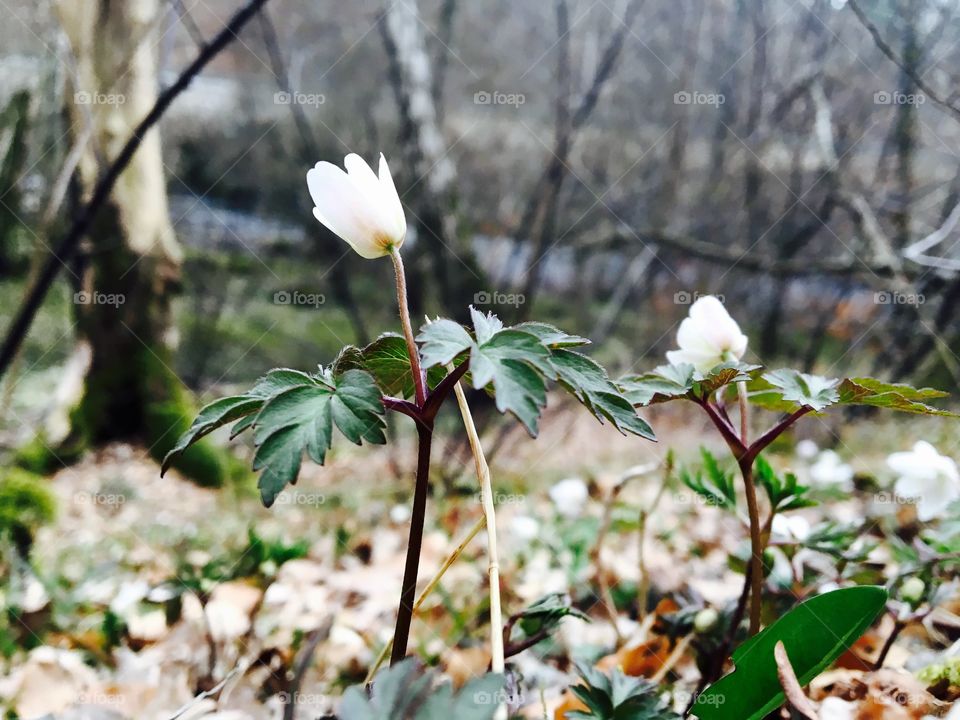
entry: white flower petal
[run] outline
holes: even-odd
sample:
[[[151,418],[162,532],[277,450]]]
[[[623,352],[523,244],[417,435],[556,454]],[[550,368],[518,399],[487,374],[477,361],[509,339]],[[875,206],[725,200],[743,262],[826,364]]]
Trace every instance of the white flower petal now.
[[[394,233],[402,238],[406,232],[406,221],[402,204],[398,194],[385,156],[381,152],[379,164],[379,181],[384,202],[389,211],[393,225]]]

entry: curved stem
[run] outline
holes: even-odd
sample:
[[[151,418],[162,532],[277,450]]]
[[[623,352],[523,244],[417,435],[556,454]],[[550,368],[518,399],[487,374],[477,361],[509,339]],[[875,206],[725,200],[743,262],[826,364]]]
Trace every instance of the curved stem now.
[[[391,665],[401,661],[406,655],[411,623],[425,519],[426,504],[429,484],[430,456],[433,430],[432,425],[418,424],[418,456],[416,481],[407,551],[391,659]]]
[[[739,464],[744,483],[750,523],[751,554],[749,579],[751,590],[749,636],[755,635],[760,629],[763,578],[762,560],[764,551],[762,540],[758,499],[753,477],[752,459],[743,459]]]
[[[426,397],[424,376],[422,371],[419,353],[414,337],[409,312],[404,265],[398,248],[393,248],[390,255],[394,265],[396,282],[398,303],[401,322],[410,360],[415,389],[415,399],[418,406],[423,407]]]

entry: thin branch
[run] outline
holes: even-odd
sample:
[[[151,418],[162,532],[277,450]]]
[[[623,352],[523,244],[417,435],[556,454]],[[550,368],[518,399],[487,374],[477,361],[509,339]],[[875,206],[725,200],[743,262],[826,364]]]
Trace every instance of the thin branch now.
[[[904,62],[887,42],[883,38],[878,28],[867,16],[855,0],[848,0],[847,4],[854,13],[860,22],[872,37],[879,50],[910,78],[917,87],[934,102],[960,119],[960,108],[952,104],[947,100],[943,98],[924,81],[921,75],[917,73],[915,69]]]
[[[200,51],[195,59],[180,75],[174,83],[159,95],[153,107],[134,130],[117,156],[97,183],[89,200],[66,234],[47,259],[13,319],[0,351],[0,378],[4,375],[28,331],[48,291],[59,273],[60,267],[66,265],[112,192],[114,186],[140,146],[147,134],[161,118],[172,103],[213,58],[236,38],[243,28],[269,0],[250,0],[230,20],[215,38]]]

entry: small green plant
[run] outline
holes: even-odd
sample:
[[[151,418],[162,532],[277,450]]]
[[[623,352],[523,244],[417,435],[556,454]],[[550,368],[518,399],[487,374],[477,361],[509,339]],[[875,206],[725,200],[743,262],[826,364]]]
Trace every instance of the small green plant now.
[[[340,709],[340,717],[347,720],[492,720],[504,697],[504,676],[490,673],[468,683],[457,693],[448,683],[438,684],[435,673],[423,670],[414,658],[410,658],[378,672],[370,697],[362,686],[351,687],[345,692]]]
[[[334,427],[352,443],[386,444],[384,413],[389,410],[410,417],[417,432],[418,454],[407,554],[391,658],[394,665],[406,656],[414,602],[428,490],[434,424],[439,410],[450,394],[456,394],[483,490],[490,556],[491,638],[494,671],[503,671],[502,626],[496,566],[496,529],[488,471],[460,382],[490,393],[500,413],[512,413],[535,438],[550,382],[557,382],[601,422],[609,422],[621,432],[653,440],[655,434],[600,365],[575,349],[590,342],[544,323],[530,322],[507,328],[495,315],[470,308],[471,328],[443,318],[428,323],[415,335],[409,314],[405,271],[400,251],[406,232],[406,219],[385,159],[381,156],[378,176],[356,154],[345,157],[346,171],[323,161],[308,172],[307,180],[318,220],[349,243],[360,256],[370,259],[388,257],[393,261],[402,334],[386,334],[364,348],[346,346],[331,363],[310,373],[291,369],[272,369],[246,393],[220,399],[205,407],[163,460],[163,471],[191,445],[215,429],[230,424],[233,438],[249,430],[256,448],[252,467],[260,473],[258,485],[263,502],[268,508],[287,485],[296,482],[304,455],[322,465],[333,442]]]
[[[610,676],[591,666],[578,663],[577,668],[582,680],[581,684],[571,687],[571,691],[588,707],[587,711],[569,711],[565,713],[567,720],[679,720],[680,716],[669,710],[660,695],[660,691],[657,685],[647,679],[627,676],[621,670],[615,669]]]

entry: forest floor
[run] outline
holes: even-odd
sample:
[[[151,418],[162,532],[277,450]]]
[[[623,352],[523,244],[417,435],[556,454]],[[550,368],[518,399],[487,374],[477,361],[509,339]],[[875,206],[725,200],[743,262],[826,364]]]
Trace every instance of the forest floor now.
[[[249,486],[209,491],[171,473],[164,479],[143,450],[118,444],[91,453],[49,479],[59,507],[55,520],[38,531],[28,565],[8,560],[6,667],[0,683],[0,706],[22,718],[167,720],[189,704],[181,718],[240,720],[283,717],[284,704],[294,701],[298,718],[319,718],[334,710],[345,687],[360,683],[393,630],[408,525],[412,447],[404,436],[388,450],[340,446],[324,469],[306,463],[299,481],[267,511]],[[533,442],[516,429],[502,436],[492,464],[496,488],[505,615],[518,612],[549,593],[564,593],[585,617],[566,617],[552,637],[510,659],[520,678],[521,717],[554,718],[560,707],[571,707],[568,686],[577,681],[573,659],[657,679],[680,711],[699,681],[696,633],[669,631],[683,611],[729,607],[739,596],[743,578],[730,560],[744,549],[745,532],[737,517],[707,504],[662,467],[668,447],[677,448],[680,465],[696,464],[698,446],[720,447],[699,416],[675,410],[652,412],[661,443],[629,439],[557,404],[542,421],[544,432]],[[792,602],[848,580],[884,583],[903,563],[886,538],[917,535],[911,509],[883,504],[886,453],[912,445],[905,430],[947,443],[946,426],[931,420],[902,425],[865,421],[846,426],[813,422],[810,440],[837,451],[842,466],[815,490],[831,503],[798,512],[808,525],[872,523],[871,548],[855,579],[827,554],[803,547],[777,556],[767,584],[773,595]],[[959,691],[951,681],[921,682],[915,673],[952,657],[955,676],[960,674],[960,592],[957,579],[946,578],[935,596],[936,611],[898,635],[880,672],[872,667],[894,623],[886,614],[848,654],[809,689],[824,720],[944,717]],[[459,685],[484,672],[490,661],[485,542],[480,532],[426,602],[413,623],[411,650]],[[423,585],[482,516],[469,455],[440,443],[420,576]],[[770,460],[806,481],[830,468],[807,446],[801,458],[791,439]],[[959,521],[944,519],[938,531],[944,540],[960,535]],[[656,504],[647,520],[641,563],[641,512]],[[643,576],[651,587],[643,603]]]

